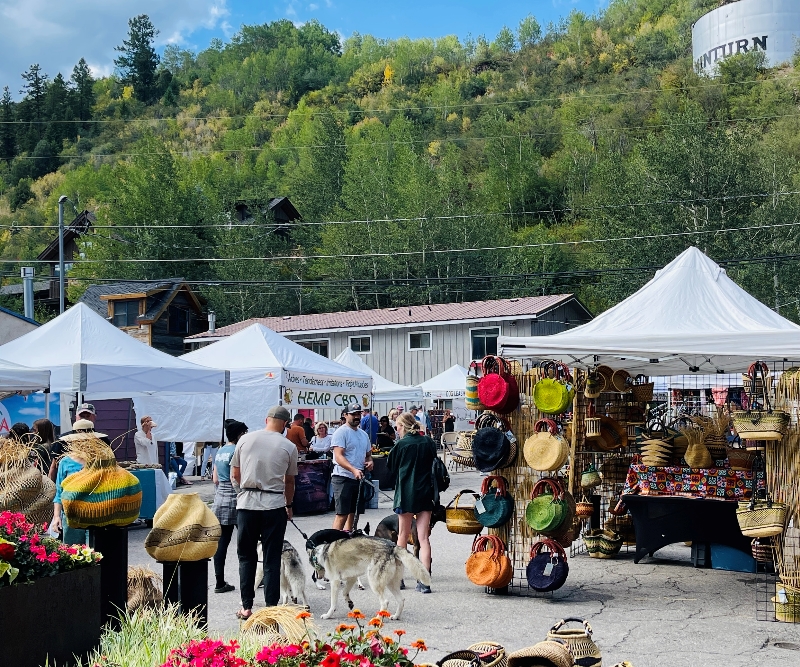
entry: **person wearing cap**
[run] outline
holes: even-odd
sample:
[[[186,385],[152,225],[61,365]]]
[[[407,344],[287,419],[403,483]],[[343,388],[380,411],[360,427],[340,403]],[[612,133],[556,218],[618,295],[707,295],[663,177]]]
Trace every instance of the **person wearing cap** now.
[[[157,426],[150,416],[143,416],[140,420],[141,430],[138,429],[134,437],[137,459],[137,463],[144,464],[158,464],[158,454],[156,441],[152,434],[152,430]]]
[[[107,434],[100,433],[95,430],[96,412],[94,405],[90,403],[81,403],[76,410],[76,419],[72,430],[62,433],[59,437],[53,444],[51,448],[51,465],[48,475],[52,481],[56,482],[58,464],[66,449],[67,436],[75,435],[75,433],[92,432],[99,439],[110,446],[111,442]],[[78,422],[83,422],[84,428],[77,428]],[[84,423],[89,422],[88,426]]]
[[[239,487],[237,498],[237,542],[242,608],[236,616],[243,621],[251,616],[255,592],[255,577],[258,560],[257,550],[258,542],[262,543],[264,562],[264,593],[266,606],[277,606],[280,595],[280,570],[283,541],[288,520],[292,518],[292,503],[294,496],[298,457],[297,447],[282,435],[292,415],[282,406],[274,406],[268,411],[265,429],[241,435],[230,462],[231,478],[235,487]]]
[[[358,404],[352,404],[347,407],[346,424],[337,429],[332,436],[331,447],[333,453],[334,465],[331,480],[334,495],[336,515],[333,522],[333,530],[352,530],[355,513],[364,511],[363,495],[359,493],[360,485],[365,470],[371,470],[373,466],[370,438],[366,432],[360,428],[361,408]]]
[[[227,442],[224,446],[219,449],[215,457],[212,478],[215,488],[213,511],[220,523],[222,532],[213,560],[216,583],[214,593],[226,593],[235,590],[234,586],[225,581],[225,565],[227,552],[237,520],[237,493],[232,484],[230,464],[237,443],[248,430],[247,424],[233,419],[226,419],[224,424]]]

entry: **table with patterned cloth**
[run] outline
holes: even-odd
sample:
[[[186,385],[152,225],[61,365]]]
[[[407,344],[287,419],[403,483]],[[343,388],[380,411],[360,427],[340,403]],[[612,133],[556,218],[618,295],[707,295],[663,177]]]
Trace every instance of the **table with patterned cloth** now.
[[[656,467],[635,463],[630,466],[622,495],[636,494],[655,496],[675,496],[730,501],[747,500],[752,498],[754,479],[758,489],[764,488],[764,473],[722,468],[694,469],[680,466]]]

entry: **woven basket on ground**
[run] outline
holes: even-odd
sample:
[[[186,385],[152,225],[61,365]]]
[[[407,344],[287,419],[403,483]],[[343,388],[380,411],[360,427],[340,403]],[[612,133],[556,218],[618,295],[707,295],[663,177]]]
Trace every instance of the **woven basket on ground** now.
[[[477,653],[471,650],[460,650],[448,654],[436,663],[439,667],[481,667],[481,661]]]
[[[282,636],[293,643],[298,643],[306,637],[309,629],[314,629],[310,619],[302,620],[297,618],[298,614],[306,610],[305,608],[297,605],[279,605],[273,607],[263,608],[253,612],[251,616],[242,624],[242,632],[256,632],[265,634]]]
[[[156,608],[163,602],[162,583],[161,577],[149,567],[129,566],[127,577],[127,611],[132,612],[145,607]]]
[[[512,652],[508,657],[508,667],[574,667],[574,661],[571,654],[563,643],[552,641],[542,641],[533,646]]]
[[[490,641],[481,641],[468,647],[468,650],[475,652],[481,660],[482,667],[507,667],[508,663],[507,653],[504,647],[498,643]]]

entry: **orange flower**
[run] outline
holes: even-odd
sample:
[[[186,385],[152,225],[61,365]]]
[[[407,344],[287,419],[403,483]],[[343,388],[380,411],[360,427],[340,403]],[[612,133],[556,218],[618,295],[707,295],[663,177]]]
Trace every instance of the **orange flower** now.
[[[406,634],[406,631],[401,629],[398,629],[393,632],[399,637],[401,637]]]
[[[311,618],[312,614],[306,611],[302,611],[304,612],[301,612],[296,615],[296,619],[303,620],[310,618]]]
[[[362,612],[358,609],[355,609],[347,614],[349,618],[358,619],[364,619],[365,617]]]
[[[346,631],[350,627],[355,627],[353,626],[349,626],[346,624],[341,624],[337,626],[336,631],[341,633],[342,632]]]
[[[391,615],[389,611],[385,610],[379,610],[376,615],[383,618],[389,618]]]
[[[422,651],[427,651],[427,647],[423,639],[418,639],[410,645],[413,646],[411,647]]]
[[[370,626],[378,628],[382,627],[383,623],[378,617],[371,619],[368,624]]]
[[[390,637],[388,636],[383,637],[383,639],[387,645],[392,645],[394,644],[394,640]]]
[[[356,627],[356,625],[348,625],[346,626],[345,626],[347,630],[351,631],[355,629]]]
[[[368,637],[379,635],[379,631],[375,629],[373,629],[367,631],[365,636]]]

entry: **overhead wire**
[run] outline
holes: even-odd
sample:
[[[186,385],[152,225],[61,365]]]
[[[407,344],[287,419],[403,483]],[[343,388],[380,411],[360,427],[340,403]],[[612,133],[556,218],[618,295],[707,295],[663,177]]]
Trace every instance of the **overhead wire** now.
[[[710,197],[699,197],[683,199],[667,199],[644,202],[626,202],[618,204],[610,204],[553,208],[512,212],[506,211],[490,211],[478,213],[386,218],[320,221],[309,221],[301,220],[294,222],[275,221],[261,222],[224,222],[207,224],[168,225],[170,224],[130,225],[121,224],[107,225],[91,224],[92,229],[130,229],[146,231],[157,229],[229,229],[240,228],[293,227],[384,223],[438,221],[496,217],[514,217],[557,214],[564,213],[634,208],[661,205],[672,205],[731,201],[754,198],[763,198],[780,197],[800,194],[800,190],[786,190],[780,191],[725,195]],[[53,230],[55,225],[24,225],[14,223],[0,226],[0,230],[46,229]]]
[[[547,102],[560,102],[599,98],[621,97],[672,92],[678,92],[770,83],[776,83],[776,79],[762,78],[742,81],[728,82],[721,81],[697,86],[678,86],[672,89],[658,88],[644,88],[636,90],[597,93],[565,94],[547,97],[497,100],[484,100],[454,104],[427,105],[423,104],[394,107],[358,109],[331,109],[323,111],[302,112],[309,116],[391,113],[406,111],[420,111],[478,107],[496,107],[506,105],[537,104]],[[28,125],[57,123],[62,124],[114,124],[129,123],[190,122],[213,120],[239,120],[273,118],[287,118],[292,112],[284,113],[262,113],[160,118],[127,118],[82,120],[68,119],[29,121],[18,120],[10,121],[0,121],[0,125]],[[781,83],[799,78],[800,74],[788,74],[780,78]]]
[[[632,236],[543,242],[539,243],[457,248],[437,248],[417,250],[399,250],[388,252],[303,255],[296,254],[260,257],[215,257],[193,258],[147,258],[79,259],[71,260],[73,264],[101,264],[110,261],[117,263],[199,263],[256,262],[321,260],[326,259],[345,259],[349,260],[388,257],[404,257],[426,255],[457,254],[557,247],[575,247],[594,244],[618,242],[652,240],[666,238],[728,234],[740,232],[788,228],[800,226],[800,221],[766,225],[750,225],[733,228],[691,230],[658,234],[643,234]],[[52,260],[27,260],[5,259],[1,263],[24,264],[51,264]]]
[[[18,155],[13,159],[22,160],[68,160],[110,158],[146,157],[164,155],[178,155],[189,157],[194,155],[221,154],[227,155],[253,153],[268,150],[282,151],[291,150],[307,150],[328,149],[332,147],[351,148],[344,142],[340,144],[266,145],[232,149],[218,148],[194,148],[190,149],[141,152],[92,153],[50,156]],[[457,136],[417,139],[397,139],[386,141],[371,141],[357,143],[357,147],[375,146],[418,145],[423,144],[456,142],[488,141],[501,139],[518,140],[549,136],[576,135],[585,136],[585,129],[566,128],[561,130],[545,132],[530,132],[489,136]],[[597,134],[631,131],[703,126],[745,122],[760,122],[800,116],[800,110],[793,113],[719,119],[708,119],[684,123],[665,123],[634,126],[604,127],[592,127],[591,132]]]

